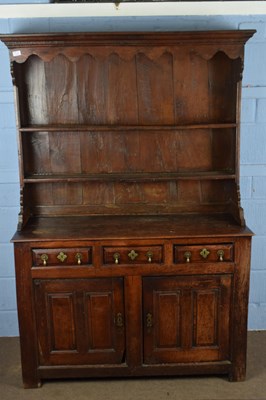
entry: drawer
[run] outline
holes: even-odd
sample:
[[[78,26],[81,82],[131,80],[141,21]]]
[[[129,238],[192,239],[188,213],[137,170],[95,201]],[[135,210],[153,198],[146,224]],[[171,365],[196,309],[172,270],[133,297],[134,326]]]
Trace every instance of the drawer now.
[[[36,266],[42,266],[46,267],[53,266],[79,265],[87,264],[91,264],[92,252],[91,248],[81,248],[74,248],[40,249],[32,249],[33,265]]]
[[[103,260],[104,264],[125,264],[129,265],[134,264],[139,264],[162,263],[163,259],[163,246],[145,246],[127,247],[122,246],[118,247],[103,247]]]
[[[178,245],[174,246],[174,263],[182,263],[189,262],[193,263],[202,262],[229,262],[234,260],[233,247],[233,243],[213,244],[207,245],[209,244],[195,245]]]

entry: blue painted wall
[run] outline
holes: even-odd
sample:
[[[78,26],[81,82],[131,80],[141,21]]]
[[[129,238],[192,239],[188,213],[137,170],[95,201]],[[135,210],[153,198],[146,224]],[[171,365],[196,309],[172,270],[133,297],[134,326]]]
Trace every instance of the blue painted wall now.
[[[171,30],[246,29],[257,29],[257,34],[247,43],[243,84],[241,150],[241,186],[242,204],[244,208],[247,224],[256,234],[253,241],[251,283],[249,311],[249,329],[255,330],[266,329],[266,74],[265,70],[266,60],[266,15],[260,16],[179,17],[169,17],[87,18],[12,19],[8,20],[2,19],[0,14],[0,33],[20,33],[78,31],[155,30]],[[0,43],[0,220],[0,336],[13,336],[18,335],[13,254],[12,247],[9,241],[16,229],[19,200],[18,174],[15,119],[12,87],[9,69],[8,53],[4,45]]]

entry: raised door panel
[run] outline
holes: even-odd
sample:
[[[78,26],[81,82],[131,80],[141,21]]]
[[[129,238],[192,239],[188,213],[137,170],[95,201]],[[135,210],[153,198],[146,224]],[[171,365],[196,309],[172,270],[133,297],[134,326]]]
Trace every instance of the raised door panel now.
[[[75,315],[74,306],[76,301],[75,294],[71,293],[65,293],[55,294],[51,293],[47,295],[47,299],[46,299],[48,308],[47,310],[50,317],[49,331],[50,335],[50,348],[51,352],[64,351],[77,351],[77,338],[75,326]]]
[[[143,286],[144,308],[144,364],[189,362],[220,361],[229,359],[229,340],[230,318],[231,290],[232,279],[230,275],[214,275],[216,276],[156,277],[144,278]]]
[[[124,362],[125,339],[124,332],[123,278],[116,278],[112,279],[56,280],[34,280],[35,296],[35,307],[38,337],[39,341],[39,361],[41,365],[80,364],[119,364]]]
[[[192,300],[193,308],[193,347],[202,346],[218,346],[218,312],[220,294],[220,290],[218,289],[205,289],[193,291],[193,296]]]

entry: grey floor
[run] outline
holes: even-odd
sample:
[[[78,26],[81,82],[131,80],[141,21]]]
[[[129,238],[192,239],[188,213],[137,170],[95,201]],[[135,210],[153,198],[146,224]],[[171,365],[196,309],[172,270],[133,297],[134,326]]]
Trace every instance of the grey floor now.
[[[26,390],[22,388],[18,338],[0,338],[0,400],[31,400],[35,399],[42,400],[50,399],[79,400],[146,400],[178,399],[183,400],[266,400],[266,331],[261,332],[250,332],[248,342],[248,364],[246,381],[241,383],[231,383],[224,377],[212,377],[145,379],[98,380],[46,381],[40,389],[31,389]]]

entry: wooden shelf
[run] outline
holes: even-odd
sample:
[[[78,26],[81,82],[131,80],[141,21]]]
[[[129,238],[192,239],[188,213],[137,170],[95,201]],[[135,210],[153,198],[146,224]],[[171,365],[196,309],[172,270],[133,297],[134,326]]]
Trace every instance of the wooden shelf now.
[[[239,226],[231,215],[224,213],[206,215],[194,213],[188,213],[177,215],[167,215],[109,216],[87,216],[41,217],[31,218],[28,223],[23,232],[17,232],[13,238],[13,242],[32,240],[48,239],[53,240],[71,239],[74,231],[76,237],[83,240],[117,238],[121,239],[130,238],[139,238],[140,234],[145,238],[168,238],[191,237],[192,232],[195,237],[205,237],[223,236],[222,232],[226,232],[225,236],[232,235],[230,236],[253,235],[248,228]]]
[[[225,129],[238,127],[236,123],[203,123],[201,124],[172,125],[82,125],[84,124],[78,125],[36,125],[24,127],[19,128],[20,132],[67,132],[96,131],[134,131],[155,131],[153,132],[162,131],[187,130],[204,129]]]
[[[110,173],[88,174],[62,174],[30,175],[24,178],[24,183],[41,183],[72,182],[95,181],[102,181],[106,182],[117,181],[133,182],[158,181],[187,180],[214,180],[235,179],[236,175],[231,172],[219,171],[208,171],[206,172],[187,172],[145,173]]]

